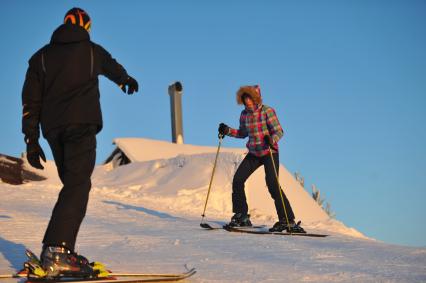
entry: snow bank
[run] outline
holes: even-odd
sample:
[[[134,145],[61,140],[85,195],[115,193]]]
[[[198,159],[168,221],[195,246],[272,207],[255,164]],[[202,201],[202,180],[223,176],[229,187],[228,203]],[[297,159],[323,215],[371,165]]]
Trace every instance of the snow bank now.
[[[86,217],[81,227],[77,243],[77,252],[104,263],[112,270],[119,272],[156,272],[169,273],[182,271],[184,263],[197,268],[197,274],[186,281],[191,282],[393,282],[426,282],[426,249],[397,246],[366,239],[360,233],[338,221],[329,219],[284,167],[280,167],[281,181],[297,215],[309,232],[327,232],[331,237],[321,238],[295,237],[230,233],[223,230],[207,231],[199,227],[200,220],[215,155],[215,148],[185,147],[186,152],[173,151],[176,145],[150,141],[152,147],[140,140],[143,150],[138,148],[139,159],[128,165],[113,169],[111,165],[97,166],[93,176],[93,187]],[[61,186],[54,163],[48,160],[44,173],[49,176],[48,180],[15,186],[0,183],[0,273],[10,273],[20,269],[25,258],[25,248],[31,248],[36,254],[40,253],[42,239]],[[231,215],[230,191],[233,173],[244,155],[242,150],[224,150],[220,156],[207,211],[207,219],[226,221]],[[263,170],[259,169],[247,183],[248,200],[255,223],[267,224],[275,221],[275,212],[264,182]],[[3,279],[2,283],[16,283],[16,279]],[[159,145],[165,148],[165,152],[158,150]],[[156,148],[157,155],[152,154]]]
[[[151,203],[153,207],[166,211],[194,216],[198,216],[202,213],[212,172],[217,147],[199,146],[184,144],[178,144],[141,138],[122,138],[114,140],[115,144],[128,156],[132,163],[112,170],[110,165],[97,168],[93,178],[94,189],[111,196],[121,198],[130,198],[136,203],[142,199]],[[291,173],[280,163],[280,182],[283,189],[289,199],[296,216],[297,220],[301,220],[304,225],[310,225],[322,230],[331,230],[341,233],[358,237],[364,237],[361,233],[353,229],[345,227],[342,223],[331,219],[295,179]],[[229,219],[232,214],[231,192],[233,175],[245,155],[246,149],[226,148],[221,147],[206,214],[210,218]],[[246,182],[246,191],[250,212],[254,221],[271,224],[277,220],[275,206],[266,186],[264,168],[260,167]]]

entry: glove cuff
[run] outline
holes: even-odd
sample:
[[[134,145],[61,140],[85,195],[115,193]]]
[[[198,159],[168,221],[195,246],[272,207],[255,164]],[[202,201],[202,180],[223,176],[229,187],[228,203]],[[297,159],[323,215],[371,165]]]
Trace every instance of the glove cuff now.
[[[39,138],[35,136],[27,136],[27,134],[24,138],[24,142],[28,145],[31,144],[38,144],[38,140]]]

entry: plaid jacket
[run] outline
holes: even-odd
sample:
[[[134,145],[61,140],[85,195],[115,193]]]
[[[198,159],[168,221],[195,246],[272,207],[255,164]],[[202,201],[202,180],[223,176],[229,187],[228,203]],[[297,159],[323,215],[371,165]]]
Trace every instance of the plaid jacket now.
[[[230,128],[230,129],[227,135],[232,137],[241,138],[250,137],[246,145],[250,153],[260,157],[269,153],[268,145],[264,141],[264,136],[269,135],[274,139],[274,147],[273,152],[278,152],[278,142],[284,134],[283,130],[280,124],[274,109],[266,105],[262,105],[253,111],[245,109],[241,112],[239,129]]]

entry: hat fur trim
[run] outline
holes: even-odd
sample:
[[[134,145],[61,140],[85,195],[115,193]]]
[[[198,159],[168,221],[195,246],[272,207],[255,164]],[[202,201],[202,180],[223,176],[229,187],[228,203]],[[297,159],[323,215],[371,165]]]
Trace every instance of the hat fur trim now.
[[[253,100],[256,105],[260,105],[262,102],[262,98],[260,92],[260,88],[255,86],[243,86],[238,89],[236,96],[237,102],[239,105],[244,104],[242,97],[244,93],[248,94]]]

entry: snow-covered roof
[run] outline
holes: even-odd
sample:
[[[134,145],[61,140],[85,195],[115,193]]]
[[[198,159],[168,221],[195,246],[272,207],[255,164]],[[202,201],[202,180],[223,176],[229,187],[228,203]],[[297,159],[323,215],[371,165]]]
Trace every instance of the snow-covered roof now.
[[[113,141],[130,160],[131,162],[155,160],[155,159],[170,158],[175,157],[181,154],[215,153],[216,153],[218,147],[201,146],[186,144],[178,144],[165,141],[155,140],[143,138],[115,138]],[[221,146],[220,152],[226,152],[243,153],[247,150],[238,148],[225,148]]]

